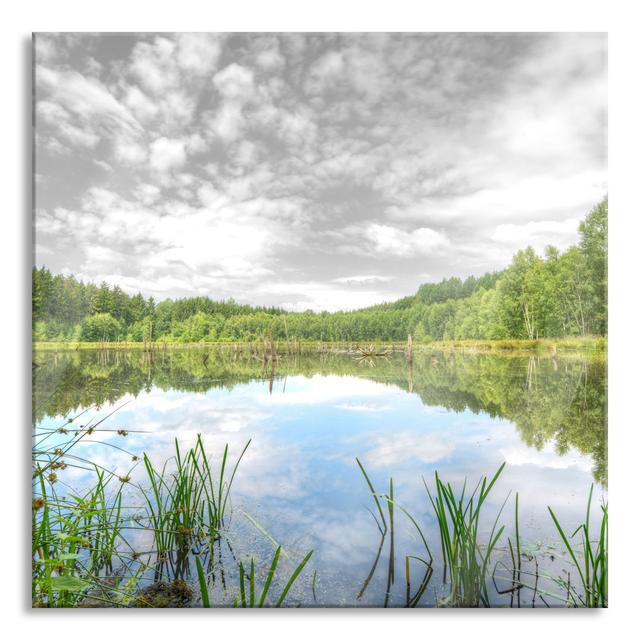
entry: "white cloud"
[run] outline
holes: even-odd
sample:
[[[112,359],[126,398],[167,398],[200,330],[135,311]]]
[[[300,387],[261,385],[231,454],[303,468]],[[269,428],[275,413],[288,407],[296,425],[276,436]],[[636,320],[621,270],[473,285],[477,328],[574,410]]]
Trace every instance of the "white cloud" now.
[[[49,37],[47,33],[38,33],[35,38],[34,43],[34,47],[35,59],[37,63],[50,63],[59,56],[60,52],[53,38]]]
[[[159,108],[157,103],[149,98],[139,87],[134,85],[129,87],[128,88],[124,99],[125,103],[136,115],[140,120],[145,121],[152,119],[158,114]]]
[[[135,191],[136,196],[143,204],[147,206],[151,205],[157,201],[159,197],[161,192],[160,188],[156,185],[143,183],[138,186]]]
[[[93,78],[88,78],[75,71],[59,71],[39,65],[36,71],[36,80],[38,84],[48,90],[53,100],[59,105],[83,119],[89,121],[98,121],[102,126],[106,126],[113,130],[124,129],[130,131],[140,131],[140,125],[127,108],[120,103],[101,82]]]
[[[378,398],[395,396],[399,391],[397,387],[382,384],[350,376],[347,385],[345,376],[315,374],[311,378],[314,384],[310,385],[308,380],[300,376],[293,376],[288,378],[288,384],[287,393],[260,397],[258,399],[262,404],[270,406],[279,405],[294,406],[298,405],[305,406],[312,405],[345,404],[339,401],[367,398]]]
[[[232,141],[236,139],[245,126],[245,119],[240,105],[232,102],[223,105],[213,117],[209,118],[209,129],[216,135],[226,141]]]
[[[39,145],[52,155],[57,156],[62,156],[71,154],[71,149],[62,143],[54,137],[50,136],[51,137],[44,137],[39,139]]]
[[[99,142],[100,136],[86,123],[81,127],[71,122],[70,113],[58,103],[47,101],[40,101],[37,106],[37,116],[50,125],[55,130],[57,135],[61,136],[65,141],[73,146],[92,148]]]
[[[179,75],[172,62],[174,52],[176,46],[175,42],[164,36],[155,38],[153,43],[145,42],[139,42],[135,47],[131,55],[130,69],[138,81],[151,93],[160,93],[177,84],[179,80]]]
[[[285,60],[281,53],[277,49],[273,48],[260,52],[256,57],[257,64],[263,69],[271,71],[280,68],[285,64]]]
[[[120,162],[126,165],[138,165],[144,162],[147,158],[147,149],[137,142],[127,137],[116,137],[114,144],[114,154],[116,159]]]
[[[251,70],[236,63],[232,63],[222,70],[217,73],[213,78],[214,85],[221,95],[228,100],[234,101],[242,104],[253,96],[254,90],[253,73]]]
[[[542,449],[537,450],[522,443],[515,443],[507,448],[501,449],[501,453],[508,465],[513,466],[532,465],[544,468],[555,469],[561,469],[576,468],[588,473],[591,472],[593,465],[592,461],[572,448],[560,457],[555,451],[555,443],[551,440]]]
[[[269,295],[278,300],[283,308],[292,311],[303,311],[307,310],[320,311],[352,310],[394,300],[398,297],[392,292],[381,292],[370,286],[355,289],[347,284],[330,284],[314,281],[294,281],[290,280],[285,282],[265,283],[261,287],[261,292]]]
[[[45,100],[42,100],[37,103],[36,110],[37,116],[41,117],[46,121],[50,123],[54,123],[60,120],[67,120],[69,113],[59,104]]]
[[[313,93],[321,91],[332,83],[335,79],[339,77],[344,69],[345,65],[344,59],[342,53],[337,51],[329,51],[313,63],[309,71],[306,86],[308,92]]]
[[[390,410],[392,407],[388,405],[376,403],[343,403],[334,406],[340,409],[347,411],[370,413],[376,413]]]
[[[93,159],[92,161],[95,165],[108,172],[112,172],[113,171],[113,167],[108,163],[104,161],[97,159]]]
[[[152,142],[150,146],[150,165],[156,170],[162,172],[166,172],[183,166],[187,159],[184,140],[161,137]]]
[[[416,439],[416,432],[399,432],[395,430],[388,434],[375,437],[376,446],[364,454],[365,467],[377,468],[390,465],[401,464],[410,460],[416,460],[428,464],[441,461],[451,456],[455,448],[453,443],[445,441],[441,436],[427,433]]]
[[[334,277],[333,282],[344,284],[350,284],[361,285],[372,284],[382,282],[387,282],[392,280],[392,276],[370,275],[356,275],[354,276],[346,276],[335,278]]]
[[[540,251],[550,243],[563,250],[577,241],[579,220],[571,218],[561,222],[552,220],[529,222],[522,224],[504,224],[497,226],[491,237],[493,241],[503,243],[514,249],[530,246]]]
[[[80,277],[107,281],[134,292],[143,287],[158,297],[166,297],[172,290],[225,297],[238,296],[238,286],[247,286],[252,292],[254,281],[271,275],[270,262],[273,253],[292,241],[294,229],[286,217],[298,217],[298,205],[290,202],[272,202],[262,199],[250,199],[242,203],[235,203],[218,196],[212,186],[202,185],[199,196],[206,206],[192,207],[183,202],[158,198],[157,186],[142,183],[134,190],[138,201],[125,200],[115,192],[99,188],[90,189],[84,199],[80,210],[57,207],[54,211],[39,214],[38,234],[61,235],[86,257],[74,272]],[[132,262],[137,268],[131,276],[125,274]],[[171,265],[170,276],[165,270]]]
[[[445,235],[430,228],[422,227],[407,232],[392,226],[377,224],[371,224],[364,231],[364,237],[373,244],[373,250],[378,253],[402,257],[407,257],[439,251],[449,246],[450,242]]]
[[[575,225],[606,192],[606,37],[596,34],[461,35],[457,34],[142,34],[129,36],[49,34],[36,37],[36,142],[38,169],[37,197],[46,213],[36,223],[47,266],[92,278],[110,277],[158,296],[202,293],[301,309],[348,309],[389,300],[414,292],[428,272],[430,280],[503,268],[523,245],[567,244],[575,241]],[[92,230],[114,253],[101,252],[98,265],[85,258]],[[115,194],[108,207],[91,191],[95,186]]]
[[[61,122],[59,125],[59,132],[71,145],[90,148],[94,148],[100,140],[100,136],[90,130],[80,128],[69,123]]]
[[[191,154],[196,154],[201,153],[207,150],[207,144],[203,136],[198,133],[193,133],[186,141],[186,145],[187,151]]]
[[[216,67],[221,51],[220,35],[216,34],[196,33],[184,33],[177,36],[178,44],[177,60],[181,69],[188,73],[192,73],[198,75],[205,75],[209,73]]]

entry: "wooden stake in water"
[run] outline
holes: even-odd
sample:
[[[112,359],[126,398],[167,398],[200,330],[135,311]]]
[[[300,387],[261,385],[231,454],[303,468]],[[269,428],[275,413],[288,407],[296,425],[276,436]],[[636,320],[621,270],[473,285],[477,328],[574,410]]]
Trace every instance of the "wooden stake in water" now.
[[[407,361],[412,364],[413,359],[412,338],[411,334],[408,335],[407,344],[407,352],[406,350]]]

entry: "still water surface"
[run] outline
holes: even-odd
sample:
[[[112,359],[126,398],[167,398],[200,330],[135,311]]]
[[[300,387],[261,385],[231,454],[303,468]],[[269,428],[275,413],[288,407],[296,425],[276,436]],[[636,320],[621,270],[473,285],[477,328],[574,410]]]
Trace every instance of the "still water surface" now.
[[[571,532],[582,520],[591,483],[596,503],[606,498],[607,456],[606,393],[606,360],[575,355],[562,357],[508,356],[435,352],[416,353],[411,367],[400,353],[363,362],[348,354],[285,355],[274,365],[235,350],[175,349],[150,354],[139,351],[35,352],[33,409],[35,432],[64,425],[65,418],[87,410],[79,420],[101,417],[124,405],[101,425],[114,431],[98,432],[75,452],[119,474],[144,483],[143,467],[132,464],[131,455],[146,452],[158,467],[174,453],[174,437],[187,449],[201,432],[208,451],[218,457],[228,442],[232,461],[251,438],[251,444],[233,483],[233,518],[221,558],[226,570],[213,585],[214,603],[229,604],[235,594],[234,559],[255,555],[259,568],[266,570],[274,547],[265,532],[288,552],[282,570],[289,570],[309,549],[315,551],[288,602],[305,606],[381,606],[385,602],[389,565],[388,539],[383,541],[381,555],[367,584],[382,538],[368,509],[375,508],[355,458],[360,458],[378,492],[386,492],[393,477],[395,500],[418,519],[433,551],[435,572],[419,604],[431,607],[444,592],[437,527],[421,478],[432,488],[435,471],[461,489],[465,477],[474,485],[482,475],[492,475],[504,461],[507,465],[489,499],[483,522],[487,534],[500,507],[511,491],[502,516],[506,527],[496,559],[506,555],[506,538],[513,535],[514,494],[519,493],[521,538],[528,570],[538,564],[541,588],[556,594],[562,589],[544,574],[566,577],[569,566],[546,508],[549,504]],[[386,604],[401,607],[406,603],[405,556],[423,554],[413,525],[396,509],[395,576]],[[66,486],[81,489],[90,476],[70,466],[62,478]],[[419,564],[411,564],[411,590],[415,593],[424,573]],[[511,596],[489,589],[493,605],[510,605]],[[521,591],[521,604],[531,606],[531,590]],[[116,429],[127,429],[127,437],[116,435]],[[142,539],[133,542],[144,547],[150,541]],[[560,603],[548,595],[547,604]]]

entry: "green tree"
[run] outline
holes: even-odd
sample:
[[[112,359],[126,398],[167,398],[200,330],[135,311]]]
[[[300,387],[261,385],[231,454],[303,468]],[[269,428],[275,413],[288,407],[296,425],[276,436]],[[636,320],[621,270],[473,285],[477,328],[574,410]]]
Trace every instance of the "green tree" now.
[[[88,317],[82,325],[81,340],[91,342],[115,341],[124,336],[122,323],[108,313],[99,313]]]
[[[608,286],[607,282],[608,272],[608,197],[605,197],[599,204],[595,206],[580,225],[579,229],[581,238],[580,247],[587,261],[589,276],[593,289],[590,312],[593,319],[592,331],[605,336],[608,330]]]
[[[112,314],[114,311],[114,303],[112,294],[107,283],[103,281],[100,286],[93,295],[91,302],[91,314]]]

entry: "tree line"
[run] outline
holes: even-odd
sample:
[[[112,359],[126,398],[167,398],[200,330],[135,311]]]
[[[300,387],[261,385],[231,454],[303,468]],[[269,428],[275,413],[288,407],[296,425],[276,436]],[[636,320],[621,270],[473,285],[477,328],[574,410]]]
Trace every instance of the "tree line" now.
[[[518,252],[504,271],[464,279],[453,277],[436,284],[423,284],[413,296],[355,311],[323,312],[288,312],[275,307],[255,307],[237,303],[233,300],[215,301],[207,297],[195,297],[155,302],[153,298],[144,298],[140,293],[130,296],[119,287],[81,282],[72,276],[54,275],[45,267],[33,270],[33,332],[35,341],[144,341],[157,340],[175,342],[251,341],[265,338],[334,341],[379,340],[404,340],[409,333],[418,341],[458,339],[527,339],[595,335],[607,336],[607,306],[608,200],[606,196],[586,217],[579,227],[579,243],[562,252],[550,245],[541,257],[530,247]]]

